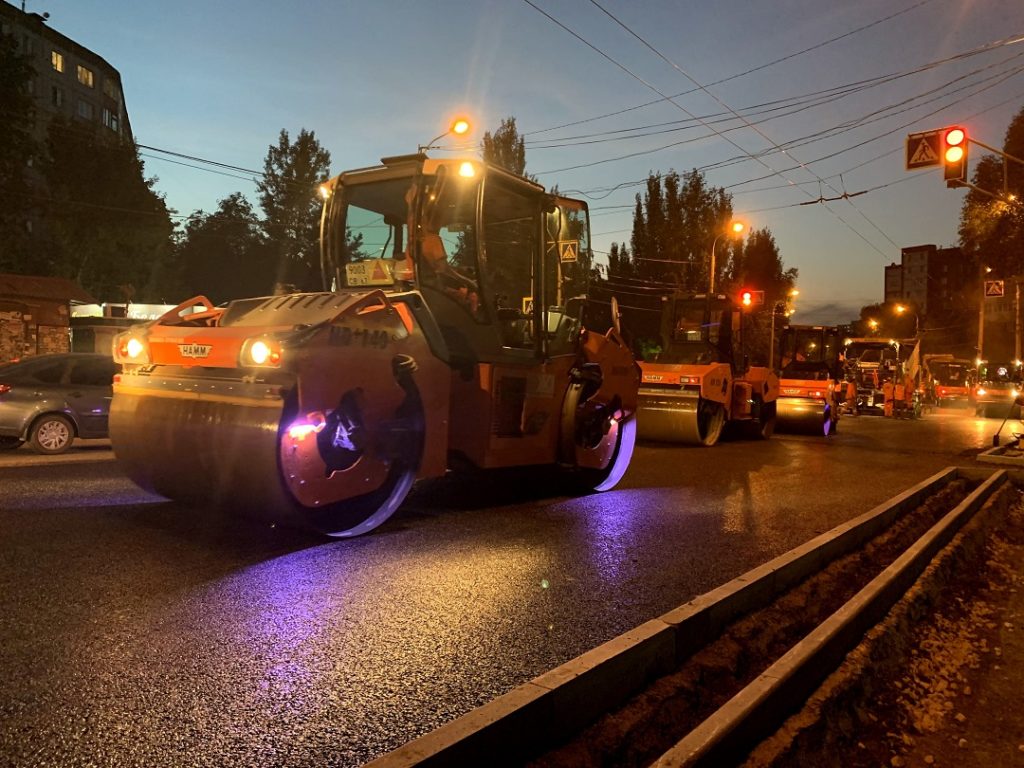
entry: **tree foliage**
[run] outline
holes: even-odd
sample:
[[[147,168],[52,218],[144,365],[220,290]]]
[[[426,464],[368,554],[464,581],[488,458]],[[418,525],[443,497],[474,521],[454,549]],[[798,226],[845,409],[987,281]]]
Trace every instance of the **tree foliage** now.
[[[216,211],[209,214],[199,211],[194,212],[185,224],[184,233],[178,252],[178,259],[183,296],[204,294],[216,303],[238,298],[271,294],[276,277],[276,267],[266,240],[261,223],[247,199],[237,192],[221,200]]]
[[[746,287],[764,292],[765,307],[770,307],[779,302],[785,302],[789,293],[794,287],[798,274],[797,268],[785,268],[779,251],[773,236],[767,228],[752,230],[744,243],[740,243],[734,248],[729,277],[731,284],[737,288]]]
[[[516,121],[514,117],[510,116],[502,121],[500,126],[493,134],[489,131],[483,136],[483,159],[487,162],[497,165],[513,173],[531,179],[535,178],[526,173],[525,140],[519,134],[516,127]]]
[[[962,252],[977,264],[992,267],[994,276],[1007,277],[1024,274],[1024,211],[1021,201],[1024,190],[1024,164],[1007,160],[1006,173],[1006,192],[1015,197],[1012,201],[1004,195],[1003,158],[993,155],[987,155],[979,161],[972,179],[974,186],[991,194],[974,189],[969,190],[962,208],[959,232]],[[1012,119],[1005,136],[1003,151],[1017,158],[1024,157],[1024,108]]]
[[[0,236],[0,271],[21,272],[29,271],[32,252],[30,233],[26,224],[34,207],[27,176],[29,167],[38,157],[40,148],[32,133],[34,121],[34,103],[28,86],[36,73],[27,57],[20,55],[14,35],[0,34]]]
[[[36,264],[36,273],[73,278],[96,297],[148,300],[159,292],[153,278],[170,251],[172,227],[164,201],[152,188],[156,180],[144,178],[143,165],[133,142],[112,138],[101,128],[56,117],[49,125],[47,146],[48,158],[42,165],[51,200],[44,219],[51,241]]]
[[[620,247],[617,268],[638,278],[694,291],[705,290],[708,284],[710,254],[717,237],[725,228],[732,216],[731,198],[723,189],[710,187],[700,172],[695,169],[681,178],[674,170],[664,175],[652,174],[648,177],[644,196],[636,195],[629,254]],[[720,277],[726,265],[730,244],[724,237],[716,246],[716,274]],[[616,272],[610,269],[609,277],[616,276]]]
[[[302,129],[293,144],[286,129],[282,129],[276,145],[270,145],[264,164],[264,175],[257,185],[260,194],[259,201],[265,217],[263,225],[268,242],[277,259],[277,281],[308,290],[321,288],[318,241],[321,204],[317,194],[318,186],[329,176],[330,154],[318,143],[314,132]]]

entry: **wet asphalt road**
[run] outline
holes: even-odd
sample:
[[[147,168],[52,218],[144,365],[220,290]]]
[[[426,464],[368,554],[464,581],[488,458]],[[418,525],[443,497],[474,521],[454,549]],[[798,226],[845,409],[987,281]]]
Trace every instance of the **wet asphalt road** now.
[[[868,509],[948,465],[972,463],[1000,423],[945,410],[916,423],[848,417],[834,438],[780,435],[766,442],[729,442],[710,449],[641,444],[620,488],[602,495],[566,499],[548,482],[520,474],[460,476],[422,484],[387,525],[359,539],[327,543],[247,519],[217,517],[147,495],[120,476],[107,448],[80,449],[68,460],[35,457],[24,450],[0,458],[0,764],[22,766],[290,766],[359,765]]]

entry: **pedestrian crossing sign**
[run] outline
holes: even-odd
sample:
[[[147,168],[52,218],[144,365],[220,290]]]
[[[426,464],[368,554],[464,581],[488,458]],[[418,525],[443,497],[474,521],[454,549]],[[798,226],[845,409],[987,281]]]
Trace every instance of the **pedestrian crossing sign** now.
[[[1004,297],[1004,280],[987,280],[985,283],[985,290],[984,294],[986,298],[993,297]]]
[[[911,170],[942,165],[942,160],[940,155],[941,143],[940,131],[935,130],[920,133],[908,134],[906,142],[906,149],[905,166],[907,170]]]
[[[578,261],[579,240],[572,240],[570,241],[559,241],[559,247],[560,261],[563,263]]]

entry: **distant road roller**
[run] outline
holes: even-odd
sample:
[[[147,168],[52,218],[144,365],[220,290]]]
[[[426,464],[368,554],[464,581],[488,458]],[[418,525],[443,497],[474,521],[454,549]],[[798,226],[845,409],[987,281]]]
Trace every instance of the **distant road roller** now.
[[[444,475],[452,462],[484,468],[557,464],[573,489],[608,490],[618,482],[629,464],[635,441],[639,368],[615,327],[599,333],[582,326],[591,261],[586,203],[549,194],[539,185],[482,162],[432,159],[421,153],[383,159],[379,166],[346,172],[324,184],[321,232],[322,290],[239,300],[218,308],[199,295],[148,324],[117,336],[113,353],[124,369],[114,386],[109,428],[117,459],[134,482],[167,498],[258,511],[333,536],[355,536],[379,526],[398,508],[416,479]]]
[[[777,375],[767,367],[750,365],[742,347],[743,310],[726,295],[693,294],[678,292],[663,298],[660,352],[640,362],[641,380],[638,416],[639,435],[645,439],[710,446],[716,444],[726,429],[753,437],[769,438],[774,430],[779,383]]]
[[[841,383],[843,343],[839,328],[832,326],[791,325],[784,328],[780,340],[780,394],[777,403],[777,429],[781,432],[799,432],[832,435],[837,429],[845,387]]]

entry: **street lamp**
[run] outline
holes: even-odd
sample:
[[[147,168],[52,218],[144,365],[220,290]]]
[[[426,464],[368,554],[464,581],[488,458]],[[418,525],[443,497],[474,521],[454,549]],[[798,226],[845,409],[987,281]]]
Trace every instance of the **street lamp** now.
[[[867,323],[872,333],[878,332],[877,331],[879,324],[877,320],[873,319],[868,319]]]
[[[740,235],[745,230],[745,224],[737,220],[733,220],[725,231],[721,232],[714,238],[710,255],[709,276],[709,285],[708,292],[709,298],[714,292],[716,265],[715,250],[718,240],[722,237],[727,235],[735,237]]]
[[[913,311],[915,323],[915,328],[914,337],[917,338],[920,332],[919,325],[919,316],[917,312],[909,309],[908,307],[902,304],[896,304],[895,309],[898,315],[901,315],[908,311]]]
[[[455,135],[459,136],[467,134],[471,127],[470,122],[464,117],[459,117],[453,120],[449,128],[431,140],[425,145],[420,145],[418,149],[423,152],[429,149],[435,148],[435,143],[446,136],[451,135]]]

